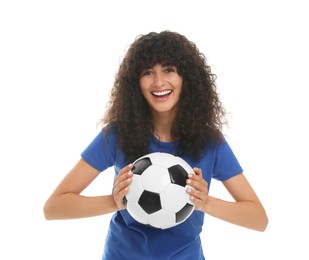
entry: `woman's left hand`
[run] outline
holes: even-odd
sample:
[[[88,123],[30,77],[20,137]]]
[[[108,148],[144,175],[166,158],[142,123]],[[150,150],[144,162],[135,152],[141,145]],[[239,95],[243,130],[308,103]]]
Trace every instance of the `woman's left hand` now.
[[[191,186],[192,188],[188,187],[187,189],[187,193],[189,194],[191,200],[195,205],[195,209],[198,210],[205,212],[205,209],[208,197],[208,183],[203,179],[202,174],[202,170],[198,168],[193,168],[195,174],[189,174],[187,181],[187,185]]]

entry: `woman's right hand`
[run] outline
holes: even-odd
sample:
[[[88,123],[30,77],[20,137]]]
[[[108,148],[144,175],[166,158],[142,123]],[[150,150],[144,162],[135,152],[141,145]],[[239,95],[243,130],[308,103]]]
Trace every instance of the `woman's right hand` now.
[[[122,210],[126,208],[126,206],[124,202],[124,198],[127,194],[129,190],[129,186],[132,182],[132,178],[133,174],[132,172],[133,164],[130,164],[122,168],[118,174],[115,178],[114,184],[113,195],[114,200],[118,208],[118,210]]]

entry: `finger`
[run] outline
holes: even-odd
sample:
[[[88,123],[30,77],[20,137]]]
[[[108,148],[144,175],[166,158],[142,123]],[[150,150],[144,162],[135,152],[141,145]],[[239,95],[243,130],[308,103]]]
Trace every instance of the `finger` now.
[[[206,203],[207,199],[207,195],[204,194],[206,193],[201,193],[203,192],[188,189],[189,197],[192,202],[197,210],[202,210],[203,207]]]
[[[133,174],[131,170],[133,167],[133,165],[131,164],[129,164],[120,171],[115,178],[114,183],[115,184],[119,182],[121,182],[131,177]]]
[[[207,188],[208,186],[208,184],[204,179],[202,175],[202,170],[199,168],[193,168],[195,174],[189,174],[188,177],[187,184],[190,184],[192,186],[197,186],[196,189],[201,183],[202,186]]]
[[[126,189],[120,191],[117,195],[114,195],[114,199],[116,203],[118,206],[119,210],[125,209],[126,208],[126,204],[127,202],[125,198],[125,197],[127,194],[129,190],[128,186],[127,188],[124,188]]]
[[[119,193],[124,190],[128,188],[128,187],[131,183],[132,181],[132,177],[129,177],[129,174],[128,177],[121,181],[117,181],[114,185],[114,191],[113,193],[117,195]]]
[[[120,175],[122,176],[117,176],[114,181],[114,186],[118,185],[120,183],[125,182],[129,179],[132,178],[133,174],[131,171],[130,171],[126,172],[127,173]]]
[[[192,189],[188,188],[187,191],[190,195],[190,196],[194,196],[193,197],[198,199],[201,200],[206,197],[206,194],[202,191]]]
[[[199,168],[194,167],[193,170],[196,175],[201,176],[202,176],[202,170]]]
[[[189,177],[186,182],[187,184],[188,185],[194,188],[199,190],[203,190],[207,188],[207,183],[204,179],[199,176],[193,176],[195,175],[190,176],[189,174]]]
[[[117,201],[122,203],[123,201],[123,199],[127,194],[129,190],[129,187],[125,187],[125,188],[121,190],[114,196]]]
[[[127,194],[128,194],[129,190],[129,186],[132,180],[132,178],[125,181],[124,181],[116,186],[115,188],[114,186],[113,196],[115,201],[118,206],[119,210],[124,209],[126,206],[126,200],[124,199]]]
[[[117,194],[121,191],[123,190],[131,184],[132,180],[133,174],[131,170],[127,171],[127,170],[131,168],[130,166],[126,167],[125,167],[120,176],[116,176],[114,183],[114,185],[113,194]]]
[[[198,203],[198,201],[199,200],[196,196],[197,192],[194,191],[196,190],[189,188],[188,187],[187,192],[189,195],[189,197],[192,202],[192,204],[193,202],[196,207]]]
[[[130,164],[121,169],[117,176],[122,176],[126,174],[127,173],[132,170],[133,166],[133,164]]]
[[[202,175],[202,170],[199,168],[193,168],[194,172],[195,173],[190,174],[192,173],[188,174],[188,177],[189,179],[198,181],[203,178]]]

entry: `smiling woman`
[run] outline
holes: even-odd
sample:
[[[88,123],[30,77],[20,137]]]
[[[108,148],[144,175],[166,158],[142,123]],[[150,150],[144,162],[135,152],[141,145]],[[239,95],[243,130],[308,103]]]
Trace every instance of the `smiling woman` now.
[[[157,33],[153,32],[137,37],[128,50],[118,71],[108,108],[102,122],[106,125],[112,123],[118,125],[118,141],[121,148],[125,151],[127,162],[133,161],[148,152],[149,136],[154,134],[162,141],[170,141],[181,140],[178,147],[179,153],[186,153],[198,160],[210,139],[221,143],[222,137],[220,131],[225,122],[225,111],[218,96],[215,81],[216,77],[207,63],[205,56],[200,52],[194,43],[181,34],[168,31]],[[154,92],[171,91],[171,95],[160,98],[153,96]],[[171,118],[167,113],[171,108]],[[156,124],[155,120],[160,120],[160,124]],[[175,107],[175,101],[179,99],[179,101]]]
[[[103,259],[190,259],[203,260],[204,256],[200,236],[203,226],[205,213],[234,224],[255,230],[264,231],[268,223],[265,211],[257,196],[243,174],[242,169],[231,148],[224,138],[221,129],[224,122],[224,110],[216,90],[215,78],[206,62],[204,55],[200,53],[195,45],[184,36],[176,32],[164,31],[160,33],[154,32],[138,37],[130,47],[120,66],[112,91],[108,109],[102,121],[103,125],[102,130],[81,154],[81,158],[55,190],[45,204],[44,211],[47,219],[63,219],[95,216],[114,212],[105,244]],[[185,190],[196,209],[183,223],[168,229],[160,230],[138,223],[127,211],[124,197],[128,194],[130,185],[133,181],[133,160],[151,152],[163,152],[179,156],[189,164],[194,172],[188,174],[186,184],[192,186]],[[81,193],[102,171],[113,166],[115,170],[115,179],[112,193],[94,197],[82,196]],[[234,201],[227,201],[207,195],[213,178],[222,182]]]

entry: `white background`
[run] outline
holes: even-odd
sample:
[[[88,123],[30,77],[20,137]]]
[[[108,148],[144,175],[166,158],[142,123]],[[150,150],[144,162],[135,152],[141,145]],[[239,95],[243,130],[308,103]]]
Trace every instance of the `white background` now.
[[[125,51],[139,34],[169,29],[185,35],[194,42],[205,55],[218,78],[217,83],[222,100],[229,114],[230,126],[224,132],[245,171],[246,175],[266,208],[270,221],[267,230],[263,233],[252,231],[206,216],[202,239],[205,255],[208,260],[236,259],[309,259],[308,246],[308,137],[308,45],[308,10],[305,6],[305,1],[183,1],[75,1],[62,0],[44,1],[23,1],[5,0],[0,2],[0,172],[1,176],[0,201],[0,215],[1,259],[66,260],[75,259],[100,259],[108,226],[110,215],[77,220],[57,221],[45,221],[43,214],[43,205],[54,188],[79,158],[80,153],[99,130],[97,123],[103,114],[116,71]],[[103,173],[85,192],[88,196],[111,193],[112,172]],[[209,194],[230,200],[220,183],[213,182]]]

